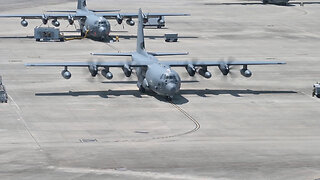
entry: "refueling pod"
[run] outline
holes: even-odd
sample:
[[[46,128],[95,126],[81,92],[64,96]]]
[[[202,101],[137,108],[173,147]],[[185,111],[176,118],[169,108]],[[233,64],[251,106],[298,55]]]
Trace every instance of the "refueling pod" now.
[[[248,78],[252,76],[252,72],[247,68],[247,65],[245,65],[244,64],[243,69],[240,70],[241,75],[243,75],[243,76]]]
[[[53,20],[52,23],[52,25],[56,26],[54,27],[59,27],[60,26],[60,22],[57,20]]]
[[[109,71],[109,68],[106,68],[101,71],[102,76],[103,76],[109,80],[111,80],[113,78],[113,74]]]
[[[133,26],[135,25],[135,21],[131,20],[133,19],[128,19],[126,22],[128,25]]]
[[[24,19],[21,21],[21,25],[24,27],[27,27],[28,26],[28,22]]]
[[[198,73],[202,76],[208,79],[212,77],[212,75],[207,69],[207,67],[203,67],[199,69]]]
[[[64,77],[62,78],[69,79],[71,78],[71,74],[66,67],[61,73],[61,75]]]

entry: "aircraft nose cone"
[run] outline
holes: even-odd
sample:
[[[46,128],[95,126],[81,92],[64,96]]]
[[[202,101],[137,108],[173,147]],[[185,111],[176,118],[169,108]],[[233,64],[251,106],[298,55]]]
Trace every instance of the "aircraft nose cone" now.
[[[98,33],[104,34],[106,32],[106,28],[104,27],[99,27],[98,31],[100,32]]]
[[[172,83],[170,83],[166,85],[166,90],[169,96],[170,95],[174,95],[176,92],[177,88],[176,84]]]

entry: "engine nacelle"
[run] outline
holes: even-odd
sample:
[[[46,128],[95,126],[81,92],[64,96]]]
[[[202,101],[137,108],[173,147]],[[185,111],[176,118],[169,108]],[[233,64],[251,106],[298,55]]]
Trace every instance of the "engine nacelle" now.
[[[225,76],[229,74],[230,69],[229,65],[225,64],[221,64],[220,66],[219,64],[219,68],[223,75],[225,75]]]
[[[135,21],[131,20],[133,19],[128,19],[126,22],[128,25],[133,26],[135,25]]]
[[[94,77],[98,74],[98,70],[97,66],[93,65],[91,65],[88,67],[90,74],[91,72],[91,76]]]
[[[143,15],[143,23],[147,23],[148,21],[148,16],[147,15]]]
[[[21,25],[24,27],[27,27],[28,26],[28,22],[24,19],[21,21]]]
[[[53,20],[52,23],[53,26],[58,27],[60,26],[60,22],[56,20]]]
[[[195,75],[196,71],[195,67],[193,65],[189,64],[186,66],[186,69],[189,75],[193,77]]]
[[[123,71],[126,77],[130,77],[132,73],[132,69],[127,65],[124,65],[122,68]]]
[[[111,80],[113,78],[113,74],[107,69],[103,69],[101,72],[102,75],[109,80]]]
[[[63,77],[63,78],[68,79],[72,78],[71,77],[71,73],[66,69],[62,71],[61,74]]]
[[[202,68],[198,71],[200,75],[208,79],[212,77],[212,75],[206,68]]]
[[[123,15],[122,17],[119,13],[116,18],[116,20],[118,24],[122,24],[123,20]]]
[[[248,78],[252,76],[252,72],[248,69],[241,69],[240,72],[242,76],[243,74],[243,76]]]
[[[70,14],[68,17],[68,21],[70,25],[73,25],[74,23],[74,19]]]
[[[42,23],[46,25],[48,22],[48,17],[44,15],[42,15]]]

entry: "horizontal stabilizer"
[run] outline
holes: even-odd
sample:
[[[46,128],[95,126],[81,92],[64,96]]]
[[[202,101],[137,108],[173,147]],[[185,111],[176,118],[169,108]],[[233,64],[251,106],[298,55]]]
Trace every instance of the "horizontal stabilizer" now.
[[[132,56],[132,53],[91,53],[91,55],[98,56]]]
[[[183,55],[188,55],[189,53],[188,52],[180,53],[164,53],[160,52],[162,53],[158,52],[148,52],[148,54],[155,56],[168,56]]]

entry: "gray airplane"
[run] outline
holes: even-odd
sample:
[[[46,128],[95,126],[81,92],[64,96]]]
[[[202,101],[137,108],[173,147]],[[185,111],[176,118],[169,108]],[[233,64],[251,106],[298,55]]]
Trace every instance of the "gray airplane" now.
[[[266,4],[270,4],[286,6],[288,5],[301,4],[301,2],[304,4],[320,4],[320,2],[311,1],[307,2],[303,1],[298,1],[282,0],[261,0],[260,3],[254,1],[260,1],[258,0],[248,0],[251,2],[237,2],[215,3],[204,3],[207,5],[249,5]]]
[[[61,74],[66,79],[71,79],[71,74],[67,67],[88,67],[90,73],[94,78],[98,73],[100,68],[104,68],[100,71],[102,75],[109,80],[113,78],[113,74],[109,71],[111,67],[117,67],[122,69],[126,77],[130,77],[134,68],[138,79],[137,86],[141,92],[145,92],[145,90],[150,90],[162,96],[164,96],[170,99],[179,92],[181,84],[181,80],[177,72],[170,68],[173,67],[184,67],[190,76],[194,76],[197,72],[202,76],[206,78],[211,78],[211,74],[206,67],[211,66],[216,66],[219,68],[223,75],[228,75],[230,70],[230,66],[236,66],[240,65],[244,67],[240,71],[244,77],[251,77],[252,74],[247,65],[263,65],[286,64],[283,62],[249,61],[235,62],[207,61],[200,61],[196,62],[188,61],[170,61],[168,62],[160,61],[154,56],[184,55],[189,53],[163,53],[147,52],[145,49],[143,26],[143,15],[140,8],[138,19],[137,45],[136,52],[126,53],[94,53],[91,55],[106,56],[130,56],[133,61],[127,62],[100,62],[96,63],[90,62],[58,63],[38,63],[26,64],[26,66],[58,66],[65,67]]]
[[[65,13],[63,14],[22,14],[4,15],[0,15],[0,18],[22,18],[21,24],[23,27],[27,27],[28,23],[25,19],[41,19],[43,24],[47,24],[49,20],[52,20],[52,25],[59,28],[60,24],[59,19],[68,20],[69,24],[73,25],[75,20],[78,20],[80,25],[81,36],[85,36],[94,39],[103,40],[107,39],[111,30],[110,24],[107,19],[115,19],[118,24],[122,24],[123,20],[126,20],[127,25],[134,26],[136,22],[132,19],[138,17],[138,13],[109,13],[115,11],[120,11],[118,10],[90,10],[86,7],[87,5],[86,0],[78,0],[77,11],[46,11],[52,13]],[[147,23],[149,18],[158,18],[158,22],[161,27],[165,24],[164,16],[189,16],[189,14],[167,13],[148,13],[143,15],[144,23]]]

